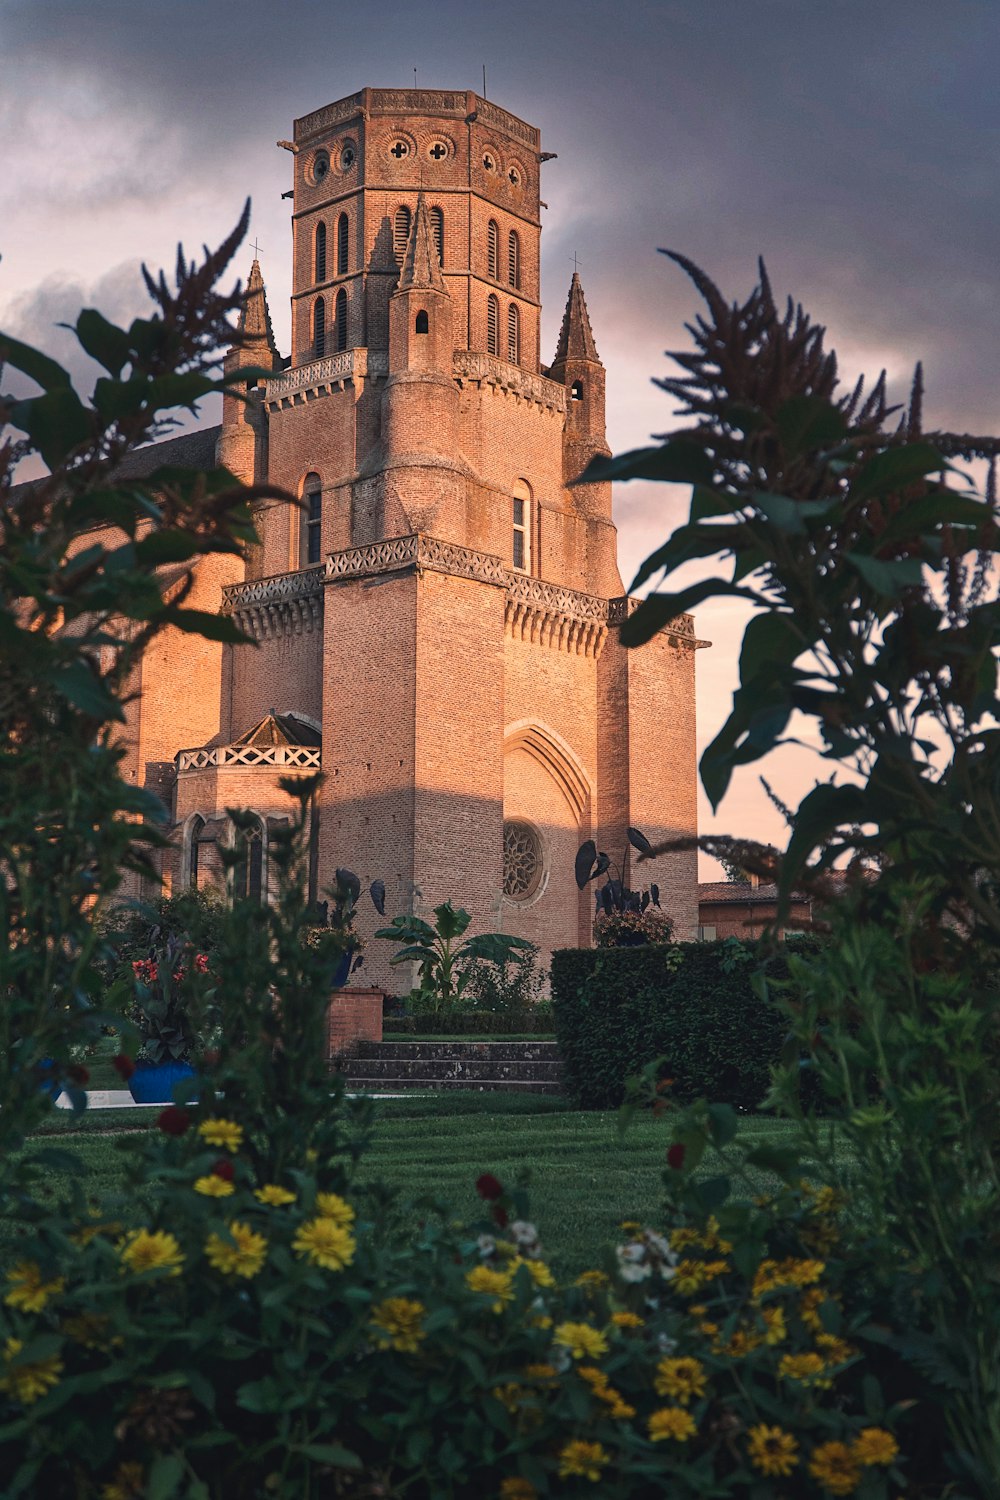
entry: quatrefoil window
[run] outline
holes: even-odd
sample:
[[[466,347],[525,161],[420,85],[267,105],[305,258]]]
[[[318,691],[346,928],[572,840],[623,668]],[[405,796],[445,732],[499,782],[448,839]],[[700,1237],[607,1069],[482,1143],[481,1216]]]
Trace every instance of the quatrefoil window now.
[[[536,831],[530,824],[517,820],[504,822],[503,835],[503,852],[504,858],[503,891],[508,898],[517,901],[527,901],[536,892],[543,873],[543,863],[540,839]]]

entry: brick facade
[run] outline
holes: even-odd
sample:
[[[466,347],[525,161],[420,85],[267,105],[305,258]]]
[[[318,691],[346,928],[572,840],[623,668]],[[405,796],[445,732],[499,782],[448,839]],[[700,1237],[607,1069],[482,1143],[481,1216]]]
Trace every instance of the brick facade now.
[[[572,856],[587,836],[618,857],[630,822],[654,839],[695,834],[694,627],[686,616],[638,653],[621,649],[616,632],[629,607],[618,572],[610,486],[573,483],[592,455],[605,453],[604,376],[578,275],[574,274],[554,362],[544,367],[539,349],[540,145],[538,130],[471,92],[367,89],[297,120],[291,142],[293,177],[292,358],[283,361],[275,347],[259,266],[254,262],[242,322],[245,343],[227,357],[230,368],[255,365],[270,373],[246,403],[226,400],[217,457],[241,477],[278,483],[304,504],[264,503],[256,516],[260,541],[237,575],[231,562],[199,564],[198,605],[230,611],[256,647],[167,640],[144,668],[135,773],[174,760],[175,881],[217,879],[211,844],[226,839],[226,807],[243,804],[258,812],[263,830],[290,810],[277,778],[319,764],[326,776],[315,807],[318,887],[327,885],[337,864],[386,881],[388,915],[450,899],[472,911],[477,928],[503,928],[551,948],[589,941],[593,894],[576,891]],[[636,881],[657,880],[680,937],[693,937],[698,921],[694,850],[634,870]],[[530,890],[505,891],[504,824],[517,824],[542,860]],[[406,988],[378,945],[370,943],[364,981]],[[368,936],[377,919],[363,903],[358,921]]]

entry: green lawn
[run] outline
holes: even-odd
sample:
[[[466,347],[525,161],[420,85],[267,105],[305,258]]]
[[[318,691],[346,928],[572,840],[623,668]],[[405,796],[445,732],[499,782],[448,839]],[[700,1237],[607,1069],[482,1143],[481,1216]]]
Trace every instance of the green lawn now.
[[[664,1152],[669,1138],[666,1124],[638,1116],[624,1135],[618,1135],[616,1114],[571,1111],[560,1098],[470,1094],[378,1101],[373,1143],[361,1164],[359,1186],[380,1180],[410,1198],[425,1194],[446,1203],[455,1219],[477,1219],[483,1208],[473,1189],[477,1175],[488,1170],[512,1186],[523,1171],[530,1174],[531,1211],[553,1265],[565,1275],[598,1263],[602,1247],[614,1240],[618,1224],[627,1217],[658,1224]],[[53,1121],[60,1146],[70,1146],[96,1191],[120,1187],[123,1173],[122,1149],[135,1139],[135,1130],[153,1126],[158,1111],[97,1111],[74,1122],[68,1113]],[[788,1129],[782,1122],[749,1116],[742,1130],[748,1136],[774,1136]],[[59,1177],[53,1173],[52,1192],[59,1192]]]

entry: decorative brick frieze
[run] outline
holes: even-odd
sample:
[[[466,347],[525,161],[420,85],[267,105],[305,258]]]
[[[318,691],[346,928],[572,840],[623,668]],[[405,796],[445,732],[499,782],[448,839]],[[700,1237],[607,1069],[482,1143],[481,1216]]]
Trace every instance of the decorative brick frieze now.
[[[223,590],[222,613],[231,616],[242,631],[256,640],[292,634],[298,635],[311,633],[322,628],[323,610],[322,584],[324,571],[322,565],[229,586]]]
[[[540,131],[504,110],[492,102],[477,96],[477,117],[480,121],[522,141],[534,151],[539,150],[540,140]]]
[[[456,350],[453,362],[454,377],[460,386],[467,384],[494,386],[525,400],[564,414],[567,408],[567,392],[565,386],[490,355],[468,350]]]
[[[177,757],[177,774],[208,769],[254,768],[261,767],[285,769],[321,769],[321,751],[320,747],[288,745],[263,746],[241,745],[230,745],[179,751]]]
[[[300,365],[266,381],[265,404],[269,412],[303,403],[345,388],[348,381],[360,389],[366,379],[386,376],[388,372],[388,352],[356,347]]]
[[[327,560],[326,577],[328,582],[392,572],[426,569],[500,586],[506,584],[506,573],[500,558],[421,534],[414,534],[333,553]]]
[[[709,642],[698,639],[695,634],[693,614],[685,613],[674,618],[659,632],[675,639],[680,643],[699,649],[709,646]],[[608,624],[612,627],[620,627],[628,616],[634,613],[642,601],[638,597],[622,596],[609,601],[607,613]]]

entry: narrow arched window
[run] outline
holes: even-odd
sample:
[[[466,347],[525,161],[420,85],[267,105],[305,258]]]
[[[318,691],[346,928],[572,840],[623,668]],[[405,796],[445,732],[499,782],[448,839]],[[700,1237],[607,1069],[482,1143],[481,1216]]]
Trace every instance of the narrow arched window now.
[[[508,239],[508,282],[511,287],[519,290],[521,285],[521,263],[520,242],[518,234],[515,230],[511,230]]]
[[[321,559],[322,483],[319,473],[311,472],[306,477],[303,486],[303,499],[301,544],[300,551],[300,566],[306,566],[318,563]]]
[[[433,240],[441,266],[444,266],[444,221],[443,210],[439,207],[431,207],[430,212],[430,227]]]
[[[192,818],[188,831],[188,885],[190,889],[197,890],[199,881],[199,845],[205,825],[205,820],[199,815]]]
[[[492,293],[487,299],[487,352],[492,355],[499,356],[499,305],[498,300]]]
[[[249,828],[240,832],[237,840],[240,853],[239,859],[233,870],[233,894],[235,901],[244,900],[261,905],[264,893],[264,835],[263,826],[259,818],[255,817]]]
[[[519,310],[516,304],[511,303],[508,308],[507,327],[507,357],[508,361],[515,364],[520,363],[521,342],[520,329],[520,317]]]
[[[315,281],[320,282],[326,279],[327,232],[325,223],[321,222],[316,226],[315,235]]]
[[[344,274],[348,271],[349,255],[349,221],[347,213],[343,213],[338,217],[337,228],[337,275]]]
[[[318,358],[325,354],[326,344],[326,333],[325,300],[321,297],[316,300],[313,310],[313,348],[314,356]]]
[[[572,383],[570,390],[570,398],[574,401],[582,401],[584,394],[583,381],[577,380]]]
[[[415,322],[415,333],[419,335],[422,334],[428,334],[429,330],[429,322],[426,310],[418,310]]]
[[[395,212],[393,223],[393,248],[395,261],[401,265],[404,258],[410,233],[411,217],[410,209],[402,204]]]
[[[488,276],[495,280],[499,279],[499,228],[496,222],[491,219],[488,224]]]
[[[531,504],[531,491],[526,481],[518,480],[513,487],[512,512],[512,565],[515,570],[530,572]]]
[[[348,314],[347,295],[345,290],[341,289],[337,294],[335,304],[335,329],[336,351],[340,352],[346,350],[348,346]]]

